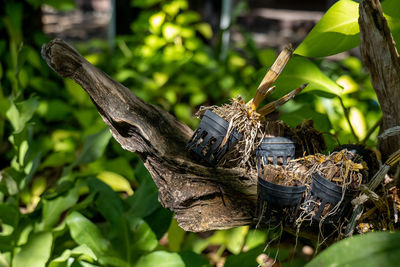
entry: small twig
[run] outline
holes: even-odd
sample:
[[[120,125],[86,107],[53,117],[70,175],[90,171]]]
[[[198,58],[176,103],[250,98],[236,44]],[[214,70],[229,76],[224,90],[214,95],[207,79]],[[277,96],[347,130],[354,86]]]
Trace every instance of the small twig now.
[[[266,74],[259,86],[254,97],[251,102],[251,107],[254,112],[258,107],[261,102],[267,95],[271,93],[269,89],[279,76],[283,70],[292,55],[293,51],[292,45],[290,44],[285,47]]]
[[[293,98],[305,88],[308,84],[309,83],[306,83],[302,85],[284,96],[277,100],[270,103],[269,103],[259,110],[258,112],[261,116],[265,116],[269,114],[287,102]]]
[[[344,114],[349,126],[352,133],[352,134],[356,140],[357,144],[359,141],[359,139],[355,132],[355,131],[351,123],[348,111],[343,102],[342,98],[339,96],[338,95],[339,100],[344,112]]]
[[[389,159],[382,165],[378,171],[373,177],[369,183],[367,187],[369,191],[371,191],[375,190],[378,185],[384,180],[385,176],[392,166],[394,166],[399,160],[400,162],[400,149],[399,149],[389,157]],[[345,235],[348,236],[352,235],[353,232],[356,224],[362,213],[363,209],[363,204],[365,201],[354,207],[351,219],[346,229]],[[363,194],[358,198],[362,198],[363,195],[365,196],[365,194]]]
[[[382,122],[382,116],[368,131],[365,136],[365,137],[358,143],[362,145],[366,143],[366,142],[375,130],[379,127]]]

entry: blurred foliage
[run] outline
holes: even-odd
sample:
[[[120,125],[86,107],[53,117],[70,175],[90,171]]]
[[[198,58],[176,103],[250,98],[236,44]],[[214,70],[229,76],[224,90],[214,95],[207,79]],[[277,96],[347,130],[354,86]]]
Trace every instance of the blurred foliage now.
[[[25,31],[24,11],[39,9],[43,3],[65,11],[74,7],[73,0],[26,0],[22,1],[6,1],[0,16],[0,76],[0,266],[205,266],[225,262],[225,266],[256,266],[259,254],[276,255],[281,264],[301,265],[305,262],[303,258],[293,259],[293,250],[289,247],[266,247],[267,240],[274,240],[277,234],[241,227],[205,235],[184,232],[173,218],[171,212],[161,207],[157,199],[157,189],[148,172],[137,156],[122,149],[114,140],[85,92],[71,80],[59,78],[40,57],[40,46],[49,40],[39,28],[34,31]],[[160,106],[194,128],[198,122],[192,115],[200,105],[223,104],[239,94],[246,100],[250,100],[267,69],[272,65],[277,53],[271,49],[259,50],[247,34],[245,42],[232,45],[222,61],[218,43],[213,45],[212,38],[216,36],[207,23],[202,22],[199,14],[190,10],[186,0],[132,0],[131,5],[140,9],[140,15],[130,25],[133,34],[117,37],[115,50],[108,48],[105,42],[97,41],[76,45],[88,60],[131,89],[144,100]],[[359,59],[351,56],[336,62],[319,59],[306,59],[319,51],[324,55],[338,52],[319,49],[333,40],[316,35],[327,30],[319,25],[296,51],[302,55],[293,58],[277,82],[277,91],[268,101],[275,99],[304,82],[311,83],[307,89],[281,109],[280,118],[293,127],[305,119],[314,118],[316,128],[325,133],[329,151],[339,143],[353,143],[364,140],[370,148],[376,145],[376,131],[369,135],[368,131],[380,118],[380,109],[368,77]],[[394,8],[385,8],[394,25],[399,17]],[[315,38],[326,41],[305,49],[308,43]],[[322,20],[332,24],[331,11]],[[338,49],[349,49],[349,45],[333,46]],[[336,5],[355,5],[343,0]],[[391,7],[393,0],[385,0],[384,4]],[[349,121],[345,117],[344,107],[349,115]],[[349,127],[354,127],[354,135]]]

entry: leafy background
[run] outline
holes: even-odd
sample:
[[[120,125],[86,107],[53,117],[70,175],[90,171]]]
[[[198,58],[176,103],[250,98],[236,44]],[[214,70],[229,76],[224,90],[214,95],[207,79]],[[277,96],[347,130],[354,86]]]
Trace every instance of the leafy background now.
[[[161,207],[157,200],[157,189],[149,174],[136,155],[123,150],[114,140],[85,92],[71,80],[58,77],[40,57],[40,46],[50,40],[39,30],[29,31],[30,21],[24,15],[39,8],[44,3],[62,9],[74,8],[73,1],[27,0],[4,2],[0,23],[0,177],[0,266],[211,266],[256,266],[263,252],[284,265],[302,266],[311,258],[301,253],[302,242],[293,250],[294,238],[282,236],[281,245],[272,244],[279,233],[244,226],[229,230],[198,234],[185,232],[179,227],[171,212]],[[239,94],[245,99],[250,100],[262,77],[277,55],[274,49],[258,49],[245,43],[233,43],[222,60],[218,43],[210,42],[216,35],[197,13],[189,10],[187,0],[133,0],[130,5],[141,10],[140,15],[130,23],[131,34],[116,37],[116,48],[112,51],[101,41],[77,44],[78,49],[92,63],[132,90],[145,101],[159,105],[193,128],[199,123],[192,115],[200,105],[223,104]],[[317,129],[323,132],[328,144],[327,153],[339,144],[361,142],[374,149],[377,139],[377,132],[374,128],[381,115],[378,103],[367,74],[358,58],[350,57],[337,61],[329,61],[323,58],[359,46],[358,3],[350,0],[339,0],[326,14],[295,51],[296,55],[290,62],[276,83],[278,89],[268,101],[275,99],[305,82],[309,83],[307,90],[280,109],[280,118],[293,127],[306,119],[313,118]],[[398,262],[399,234],[377,233],[360,236],[339,242],[316,257],[309,265],[364,265],[367,257],[373,255],[379,263]],[[395,0],[385,0],[382,5],[395,39],[399,38],[400,10]],[[367,249],[372,242],[375,247]]]

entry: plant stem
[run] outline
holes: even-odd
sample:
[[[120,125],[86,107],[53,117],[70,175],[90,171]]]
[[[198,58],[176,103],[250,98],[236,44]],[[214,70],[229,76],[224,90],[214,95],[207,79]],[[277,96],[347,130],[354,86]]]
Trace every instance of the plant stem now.
[[[352,133],[352,134],[356,140],[357,144],[359,141],[359,139],[355,132],[350,120],[348,111],[343,102],[342,98],[339,96],[338,95],[339,100],[344,112],[344,114],[349,126]]]

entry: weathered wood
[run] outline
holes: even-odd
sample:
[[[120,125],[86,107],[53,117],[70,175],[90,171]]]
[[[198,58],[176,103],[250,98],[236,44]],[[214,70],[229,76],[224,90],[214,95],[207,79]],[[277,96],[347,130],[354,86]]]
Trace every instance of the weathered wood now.
[[[218,229],[225,229],[253,223],[254,212],[256,200],[256,174],[247,172],[243,169],[210,168],[198,164],[188,156],[185,147],[186,143],[193,133],[191,129],[167,112],[158,107],[144,102],[128,89],[88,62],[74,49],[60,39],[55,39],[42,48],[42,56],[51,68],[63,77],[69,77],[82,86],[84,90],[88,93],[103,119],[110,128],[113,136],[125,149],[138,154],[151,174],[159,190],[159,201],[165,207],[173,211],[179,224],[184,230],[197,232]]]
[[[360,13],[359,21],[361,40],[361,45],[360,47],[363,60],[370,73],[373,87],[376,93],[382,110],[383,116],[380,131],[382,133],[386,130],[400,125],[400,67],[399,56],[389,28],[387,22],[382,13],[381,6],[379,0],[362,0],[360,3],[359,13]],[[385,160],[394,152],[400,148],[400,132],[395,135],[385,138],[379,138],[379,149],[382,154],[382,159]]]

